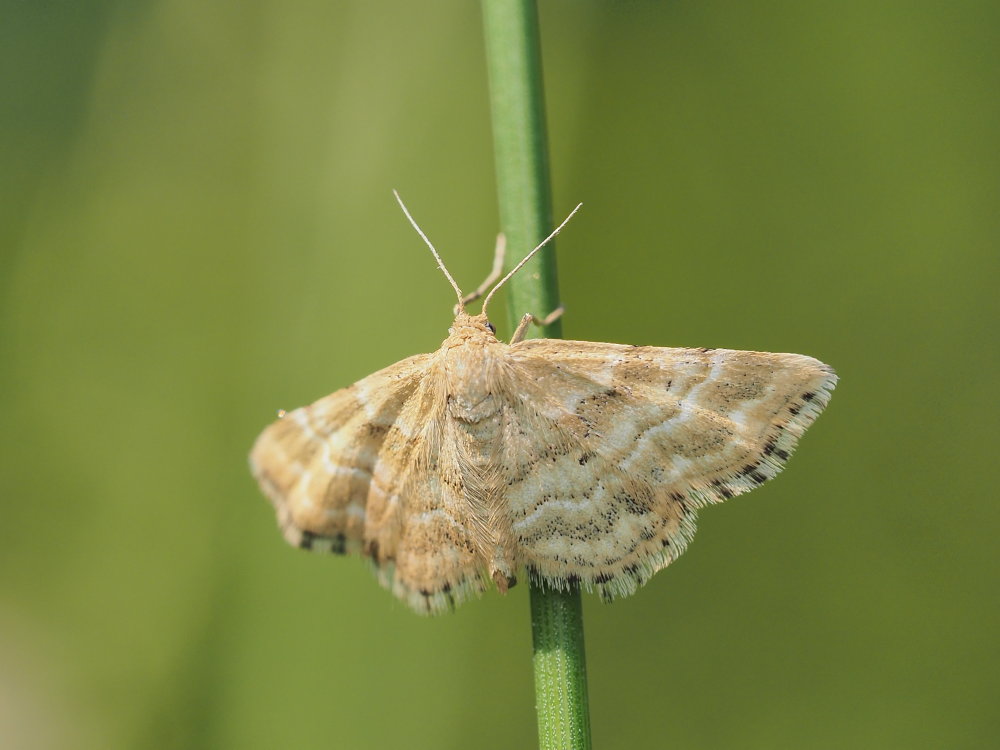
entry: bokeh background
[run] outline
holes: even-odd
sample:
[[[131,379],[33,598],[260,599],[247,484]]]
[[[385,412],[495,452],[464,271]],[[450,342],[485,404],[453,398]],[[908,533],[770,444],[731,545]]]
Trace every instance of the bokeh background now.
[[[297,407],[409,354],[436,349],[450,321],[451,291],[390,197],[398,187],[462,284],[472,288],[489,268],[497,220],[480,13],[475,2],[4,1],[0,5],[0,738],[3,748],[530,748],[535,741],[527,590],[488,595],[438,619],[418,618],[379,587],[359,560],[315,556],[286,547],[245,465],[250,442],[280,407]],[[702,514],[699,536],[686,555],[632,598],[609,606],[585,597],[593,733],[596,748],[981,748],[995,746],[1000,720],[997,461],[1000,6],[990,2],[552,2],[541,3],[555,213],[586,204],[558,243],[566,336],[593,340],[805,352],[833,364],[843,378],[831,404],[778,482]]]

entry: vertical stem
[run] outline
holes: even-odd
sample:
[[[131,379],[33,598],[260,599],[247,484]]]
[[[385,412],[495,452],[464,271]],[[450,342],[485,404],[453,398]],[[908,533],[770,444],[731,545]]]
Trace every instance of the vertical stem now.
[[[591,745],[582,612],[579,587],[563,592],[533,585],[530,591],[534,656],[533,661],[539,734],[539,747],[543,750],[589,750]]]
[[[482,0],[501,225],[507,239],[506,269],[510,269],[552,229],[552,224],[537,12],[534,0]],[[532,584],[530,593],[539,742],[541,750],[590,750],[590,732],[580,591],[575,587],[565,593]],[[550,243],[524,271],[513,278],[507,286],[509,319],[513,330],[523,312],[544,316],[559,305],[554,243]],[[552,338],[561,335],[558,320],[540,332]]]
[[[534,0],[483,0],[483,6],[500,219],[507,242],[507,271],[550,232],[552,228],[546,129],[545,125],[537,15]],[[509,319],[514,326],[526,311],[542,317],[559,305],[554,240],[536,256],[529,268],[512,279],[507,286]],[[540,332],[549,337],[560,335],[561,329],[558,320]]]

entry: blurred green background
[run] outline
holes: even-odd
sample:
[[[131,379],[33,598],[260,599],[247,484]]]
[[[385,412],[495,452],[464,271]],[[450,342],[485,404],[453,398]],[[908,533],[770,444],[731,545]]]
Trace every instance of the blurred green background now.
[[[488,271],[497,224],[480,12],[474,2],[15,2],[0,2],[0,743],[6,748],[512,748],[535,744],[527,589],[488,595],[447,617],[420,619],[381,589],[359,560],[309,555],[286,546],[245,465],[250,443],[279,407],[297,407],[409,354],[436,349],[448,327],[453,293],[390,197],[395,186],[467,289]],[[595,748],[989,748],[1000,734],[998,493],[986,470],[996,462],[1000,219],[1000,6],[990,2],[554,2],[541,7],[556,215],[585,203],[558,243],[566,336],[593,340],[807,352],[836,366],[842,383],[784,476],[750,495],[704,513],[692,549],[632,598],[609,606],[584,598]]]

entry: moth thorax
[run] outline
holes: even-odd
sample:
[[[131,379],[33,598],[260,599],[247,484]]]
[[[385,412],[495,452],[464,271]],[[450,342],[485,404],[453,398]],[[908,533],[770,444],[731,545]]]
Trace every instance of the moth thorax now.
[[[465,392],[457,394],[449,394],[447,406],[449,414],[452,418],[471,425],[478,425],[485,429],[492,425],[499,426],[499,415],[502,408],[502,400],[494,393],[475,393]]]
[[[481,422],[498,413],[502,406],[502,381],[498,359],[489,347],[463,346],[451,350],[447,353],[445,369],[448,411],[451,417],[467,422]]]

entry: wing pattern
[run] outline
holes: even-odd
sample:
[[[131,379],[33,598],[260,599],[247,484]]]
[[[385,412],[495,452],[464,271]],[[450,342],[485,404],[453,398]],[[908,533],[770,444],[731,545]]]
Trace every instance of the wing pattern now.
[[[338,553],[357,552],[371,560],[381,583],[420,613],[440,612],[483,590],[490,576],[504,592],[524,566],[532,580],[559,588],[579,584],[609,599],[630,594],[683,552],[694,533],[696,510],[750,490],[778,474],[805,430],[827,404],[837,377],[827,365],[804,355],[703,349],[673,349],[545,339],[502,345],[493,338],[489,349],[471,349],[452,360],[448,340],[437,354],[413,356],[279,419],[261,433],[250,455],[251,470],[275,508],[284,537],[295,546]]]
[[[463,484],[454,459],[453,439],[440,412],[443,398],[438,380],[426,371],[433,364],[432,355],[414,355],[309,405],[287,413],[262,432],[251,452],[250,469],[274,507],[283,536],[293,546],[339,554],[357,552],[373,561],[379,582],[419,612],[444,610],[483,590],[484,582],[469,532]]]
[[[522,398],[512,406],[524,433],[531,434],[509,452],[511,487],[506,495],[521,556],[532,578],[560,588],[578,582],[607,598],[628,595],[681,554],[694,533],[696,509],[748,491],[778,474],[801,436],[826,404],[837,377],[829,367],[808,356],[727,350],[657,348],[556,340],[531,340],[512,345],[510,355],[522,380],[518,385]]]

